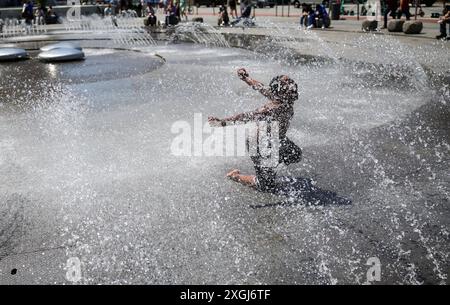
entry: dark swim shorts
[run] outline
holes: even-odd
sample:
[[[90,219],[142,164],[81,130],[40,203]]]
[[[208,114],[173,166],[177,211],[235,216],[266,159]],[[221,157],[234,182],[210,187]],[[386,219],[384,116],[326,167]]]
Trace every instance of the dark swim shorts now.
[[[271,192],[275,191],[277,183],[276,174],[275,169],[271,167],[267,167],[261,166],[261,158],[257,156],[252,156],[251,158],[254,164],[256,178],[255,180],[256,188],[261,191],[267,192]]]

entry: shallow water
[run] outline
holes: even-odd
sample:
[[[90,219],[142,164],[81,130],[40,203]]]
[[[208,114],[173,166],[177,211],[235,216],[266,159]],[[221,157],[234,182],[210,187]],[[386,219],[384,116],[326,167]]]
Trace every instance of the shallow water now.
[[[399,73],[392,67],[371,68],[343,62],[294,65],[250,51],[230,48],[209,48],[197,45],[171,44],[142,48],[143,53],[107,50],[95,60],[109,69],[85,71],[75,64],[55,69],[63,74],[61,82],[49,73],[39,73],[39,93],[26,63],[0,67],[9,77],[0,79],[0,199],[5,203],[2,207],[0,251],[0,271],[19,263],[26,267],[22,278],[0,277],[1,282],[66,282],[64,267],[68,257],[78,257],[82,263],[82,283],[216,283],[220,284],[271,283],[365,283],[369,257],[378,257],[382,263],[382,283],[448,283],[449,182],[448,169],[448,100],[431,84],[422,69],[414,69],[414,59]],[[246,66],[251,76],[267,84],[274,75],[288,74],[300,85],[300,96],[288,136],[303,148],[304,159],[301,163],[279,168],[279,175],[313,178],[317,186],[352,200],[351,205],[325,205],[292,196],[278,196],[261,193],[238,185],[224,178],[227,171],[235,167],[252,174],[252,162],[246,157],[181,157],[172,155],[170,149],[174,134],[170,131],[174,122],[181,120],[194,124],[194,113],[201,113],[204,123],[208,115],[222,117],[254,109],[265,102],[264,98],[240,81],[235,70]],[[167,61],[161,66],[146,66],[145,55],[160,54]],[[39,71],[50,71],[49,64],[32,63]],[[115,67],[127,70],[126,77],[120,79]],[[272,206],[255,209],[251,206],[268,204]],[[47,251],[56,255],[38,256]],[[85,73],[90,81],[81,81]]]

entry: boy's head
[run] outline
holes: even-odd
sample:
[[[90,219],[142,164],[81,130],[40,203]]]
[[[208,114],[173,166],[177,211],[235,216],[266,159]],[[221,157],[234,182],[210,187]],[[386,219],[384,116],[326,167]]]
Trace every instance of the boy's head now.
[[[269,85],[271,92],[275,97],[278,101],[292,103],[298,99],[298,87],[294,80],[285,75],[281,75],[274,77],[271,81]]]

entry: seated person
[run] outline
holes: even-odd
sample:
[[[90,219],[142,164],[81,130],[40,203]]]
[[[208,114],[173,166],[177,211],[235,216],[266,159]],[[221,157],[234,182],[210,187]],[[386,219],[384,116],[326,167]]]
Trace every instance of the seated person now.
[[[165,25],[167,26],[171,25],[175,25],[179,23],[179,20],[177,16],[177,6],[170,3],[168,6],[166,13],[165,21]]]
[[[232,26],[237,24],[242,20],[244,19],[243,23],[247,22],[244,20],[252,18],[251,17],[251,10],[252,6],[251,1],[249,1],[246,3],[244,2],[245,7],[242,11],[241,16],[235,19],[231,24]]]
[[[35,12],[35,20],[36,24],[45,24],[46,22],[45,18],[46,12],[47,9],[41,5],[39,5]]]
[[[151,3],[150,2],[148,3],[145,11],[147,19],[145,21],[145,25],[148,26],[156,26],[157,22],[157,17],[156,17],[154,9]]]
[[[300,20],[300,25],[301,27],[305,26],[309,26],[309,21],[308,23],[309,17],[309,15],[312,10],[312,9],[311,5],[304,3],[302,3],[302,14]]]
[[[307,29],[310,29],[316,26],[316,13],[315,11],[311,9],[308,14],[307,23]]]
[[[323,4],[318,4],[316,5],[315,16],[315,22],[314,27],[328,28],[330,24],[330,19],[325,7]],[[310,26],[307,28],[311,28],[311,23]]]
[[[59,18],[55,11],[54,11],[52,6],[50,5],[48,9],[47,8],[46,17],[46,23],[49,24],[54,24],[58,23],[58,20]]]
[[[219,13],[218,26],[228,26],[229,24],[229,18],[227,10],[225,6],[221,5],[219,8]]]
[[[113,5],[109,4],[108,5],[104,10],[104,16],[107,17],[109,16],[113,16],[113,11],[112,6]]]
[[[450,10],[448,6],[444,9],[443,14],[443,15],[438,22],[440,26],[440,35],[436,36],[437,39],[443,39],[447,37],[447,26],[448,24],[450,28]]]

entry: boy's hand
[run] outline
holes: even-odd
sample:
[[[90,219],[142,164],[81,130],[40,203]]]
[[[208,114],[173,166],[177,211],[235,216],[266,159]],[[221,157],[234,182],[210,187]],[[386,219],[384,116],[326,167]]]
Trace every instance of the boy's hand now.
[[[210,125],[210,126],[214,127],[215,126],[219,126],[220,124],[221,119],[220,121],[220,119],[216,117],[210,116],[209,118],[208,116],[208,121]]]
[[[208,121],[210,125],[210,126],[215,127],[221,127],[226,126],[226,125],[225,121],[222,120],[216,117],[214,117],[210,116],[209,118],[208,116]]]
[[[238,77],[242,80],[243,80],[248,77],[249,77],[249,75],[247,71],[243,68],[241,68],[237,70]]]

